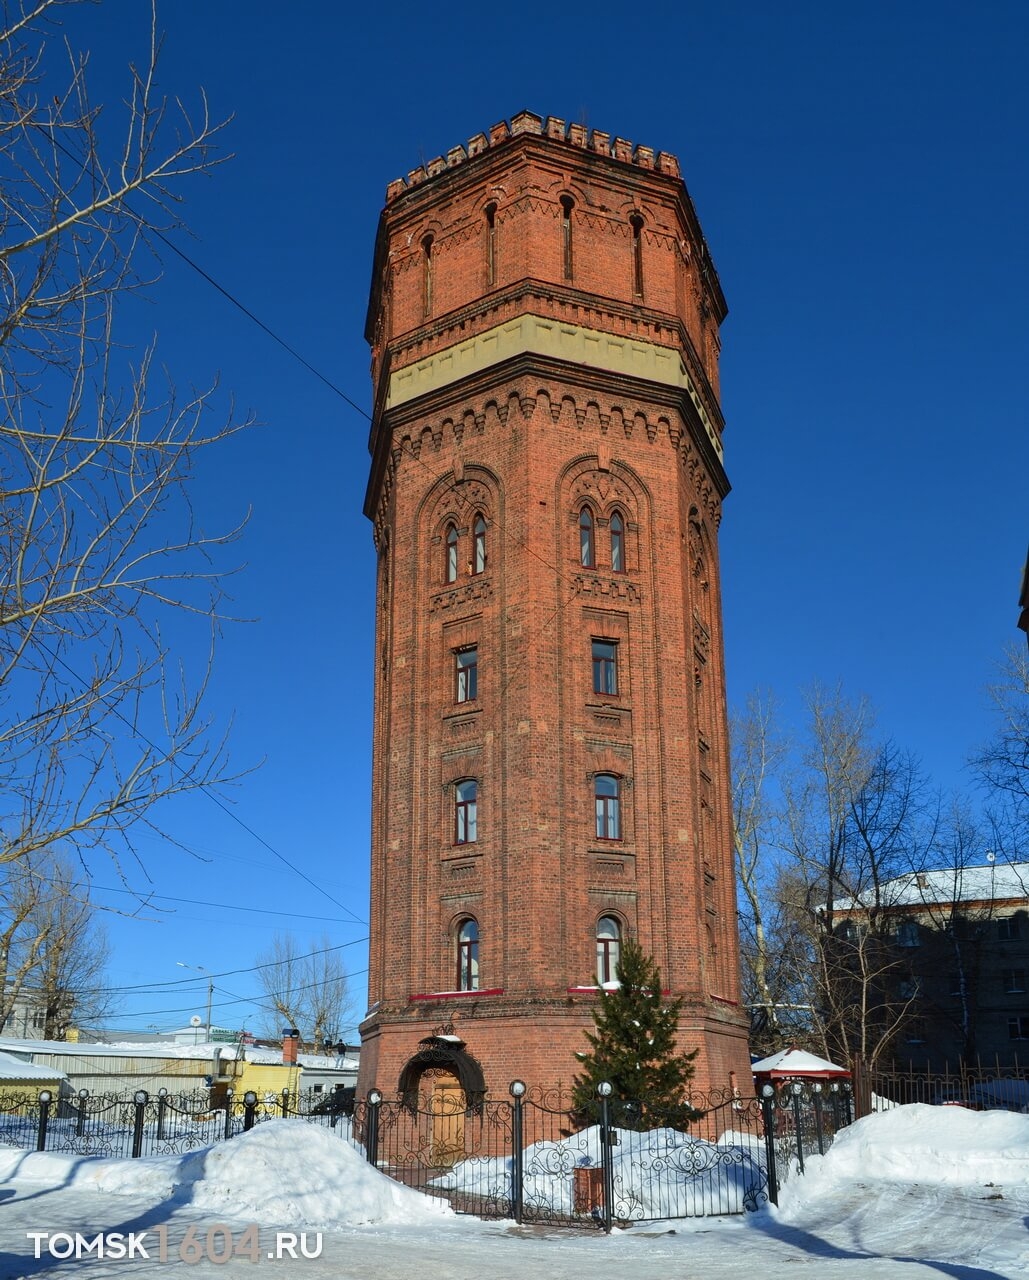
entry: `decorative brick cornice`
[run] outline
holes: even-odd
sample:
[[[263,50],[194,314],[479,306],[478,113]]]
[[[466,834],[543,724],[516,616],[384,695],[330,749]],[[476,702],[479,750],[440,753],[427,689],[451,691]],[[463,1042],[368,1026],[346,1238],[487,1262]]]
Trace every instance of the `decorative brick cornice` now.
[[[465,144],[448,149],[446,156],[438,156],[388,184],[385,197],[388,204],[409,190],[465,163],[513,138],[523,135],[537,135],[622,163],[682,179],[678,159],[670,153],[635,144],[619,137],[612,139],[610,134],[551,116],[545,118],[528,111],[522,111],[512,117],[510,123],[502,121],[492,126],[488,134],[478,133]]]

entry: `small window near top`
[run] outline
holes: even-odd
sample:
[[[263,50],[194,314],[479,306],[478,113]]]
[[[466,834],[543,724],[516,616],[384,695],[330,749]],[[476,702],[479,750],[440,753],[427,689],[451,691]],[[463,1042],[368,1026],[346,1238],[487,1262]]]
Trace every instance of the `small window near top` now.
[[[580,562],[583,567],[590,568],[595,567],[595,555],[594,522],[592,514],[588,507],[583,507],[580,513],[579,524],[580,554]]]
[[[479,931],[477,922],[472,918],[466,918],[459,926],[457,934],[457,974],[456,989],[460,991],[473,991],[479,989]]]
[[[457,652],[455,656],[456,672],[456,703],[462,703],[477,700],[477,665],[478,651],[476,646],[470,646]]]
[[[482,574],[485,570],[487,561],[486,544],[486,523],[484,518],[480,515],[475,518],[473,529],[473,553],[472,570],[475,575]]]
[[[616,512],[612,515],[610,522],[611,556],[611,567],[613,572],[620,573],[625,572],[625,556],[624,523],[620,514]]]
[[[598,774],[594,780],[596,838],[617,841],[621,839],[620,809],[620,786],[618,778],[612,775]]]
[[[1029,1039],[1029,1015],[1020,1015],[1008,1019],[1009,1040],[1025,1040]]]
[[[496,238],[497,234],[496,223],[497,203],[491,202],[485,207],[486,227],[486,264],[487,286],[492,288],[496,282]]]
[[[643,295],[643,231],[644,223],[642,217],[634,214],[630,219],[630,224],[632,232],[632,270],[633,292],[636,299],[641,299]]]
[[[617,918],[605,916],[598,921],[596,939],[596,974],[598,983],[603,986],[614,984],[617,980],[617,970],[620,957],[621,929]]]
[[[919,927],[917,921],[903,921],[898,925],[896,937],[898,946],[911,948],[920,946]]]
[[[566,280],[571,280],[573,276],[572,235],[572,212],[574,203],[570,196],[562,196],[560,200],[562,215],[561,223],[562,229],[562,255],[563,275]]]
[[[1026,975],[1024,969],[1007,969],[1003,971],[1003,988],[1005,992],[1009,994],[1018,993],[1024,993],[1026,990]]]
[[[998,939],[1004,941],[1017,939],[1019,936],[1019,923],[1017,918],[1015,916],[998,919],[997,924],[998,929],[997,933]]]
[[[421,242],[423,254],[423,310],[426,317],[432,315],[433,299],[433,235],[426,235]]]
[[[617,665],[617,643],[612,641],[597,639],[591,641],[592,653],[593,689],[595,693],[615,696],[618,692]]]
[[[445,571],[444,576],[447,583],[456,582],[458,574],[458,535],[456,527],[452,524],[447,527],[445,538]]]

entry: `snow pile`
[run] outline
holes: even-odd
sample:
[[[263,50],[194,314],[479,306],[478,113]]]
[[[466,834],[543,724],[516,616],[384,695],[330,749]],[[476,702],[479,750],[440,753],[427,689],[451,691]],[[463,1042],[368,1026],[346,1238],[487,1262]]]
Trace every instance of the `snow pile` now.
[[[453,1215],[449,1206],[393,1181],[368,1164],[362,1153],[323,1128],[300,1120],[274,1120],[263,1123],[240,1137],[185,1155],[136,1160],[91,1160],[52,1154],[0,1153],[0,1177],[15,1176],[21,1181],[41,1182],[184,1203],[225,1216],[246,1217],[265,1223],[287,1223],[301,1227],[348,1227],[378,1224],[427,1224]]]
[[[1005,1112],[976,1112],[960,1107],[913,1104],[870,1115],[839,1132],[825,1156],[807,1158],[805,1176],[788,1178],[780,1192],[780,1209],[787,1220],[838,1187],[849,1184],[893,1183],[975,1190],[1001,1186],[1012,1191],[1029,1192],[1029,1117]]]
[[[760,1144],[747,1135],[726,1133],[714,1144],[670,1128],[661,1128],[642,1133],[616,1129],[617,1142],[613,1149],[614,1217],[625,1220],[649,1220],[682,1215],[695,1216],[741,1212],[749,1193],[764,1186]],[[575,1171],[601,1167],[600,1126],[592,1126],[563,1141],[541,1141],[528,1146],[523,1153],[523,1204],[559,1215],[574,1214]],[[461,1163],[433,1182],[435,1186],[469,1192],[488,1199],[511,1203],[513,1170],[511,1158],[472,1159]]]

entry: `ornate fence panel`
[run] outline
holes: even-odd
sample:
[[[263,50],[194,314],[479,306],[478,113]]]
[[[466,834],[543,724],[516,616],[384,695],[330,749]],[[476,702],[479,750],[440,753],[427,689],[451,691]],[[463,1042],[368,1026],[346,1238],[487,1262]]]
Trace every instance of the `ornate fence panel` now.
[[[20,1091],[0,1093],[0,1145],[24,1149],[31,1149],[36,1145],[39,1122],[40,1106],[38,1092]]]
[[[531,1089],[517,1105],[521,1113],[521,1142],[518,1158],[520,1181],[516,1202],[520,1221],[556,1225],[604,1225],[603,1212],[607,1198],[604,1156],[604,1136],[600,1125],[583,1127],[571,1116],[571,1095],[557,1091]]]
[[[757,1209],[768,1200],[767,1154],[760,1106],[755,1099],[742,1099],[728,1091],[691,1098],[691,1105],[704,1114],[685,1125],[680,1114],[664,1116],[652,1112],[644,1117],[619,1116],[619,1107],[612,1108],[615,1144],[612,1148],[612,1218],[625,1222],[699,1216],[739,1214]],[[619,1125],[620,1118],[635,1122]]]
[[[365,1145],[370,1160],[386,1175],[426,1194],[447,1199],[455,1210],[488,1218],[510,1217],[512,1213],[512,1109],[510,1103],[478,1100],[467,1106],[462,1094],[439,1090],[426,1097],[407,1097],[360,1104],[355,1112],[355,1137]]]

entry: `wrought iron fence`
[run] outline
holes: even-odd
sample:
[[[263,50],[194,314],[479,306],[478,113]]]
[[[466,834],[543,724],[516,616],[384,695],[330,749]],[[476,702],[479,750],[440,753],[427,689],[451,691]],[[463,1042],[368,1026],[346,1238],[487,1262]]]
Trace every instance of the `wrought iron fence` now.
[[[869,1110],[885,1110],[893,1106],[920,1103],[932,1105],[959,1105],[978,1110],[1007,1110],[1029,1114],[1029,1066],[1009,1065],[977,1059],[973,1062],[960,1062],[937,1071],[912,1064],[866,1070]]]
[[[377,1089],[355,1107],[352,1094],[231,1094],[170,1096],[162,1089],[154,1098],[142,1089],[130,1098],[81,1093],[70,1097],[23,1093],[0,1096],[0,1145],[99,1156],[139,1157],[185,1153],[229,1138],[271,1118],[286,1117],[324,1125],[359,1146],[380,1171],[407,1186],[448,1201],[457,1212],[550,1225],[595,1225],[609,1230],[613,1224],[695,1216],[739,1214],[776,1201],[782,1179],[803,1172],[806,1159],[826,1151],[836,1132],[854,1118],[849,1088],[793,1084],[766,1086],[761,1098],[744,1098],[731,1089],[688,1099],[699,1115],[685,1123],[683,1107],[668,1115],[600,1097],[593,1123],[574,1113],[569,1094],[529,1088],[515,1080],[508,1098],[500,1100],[441,1087],[422,1097],[415,1091],[386,1100]]]

